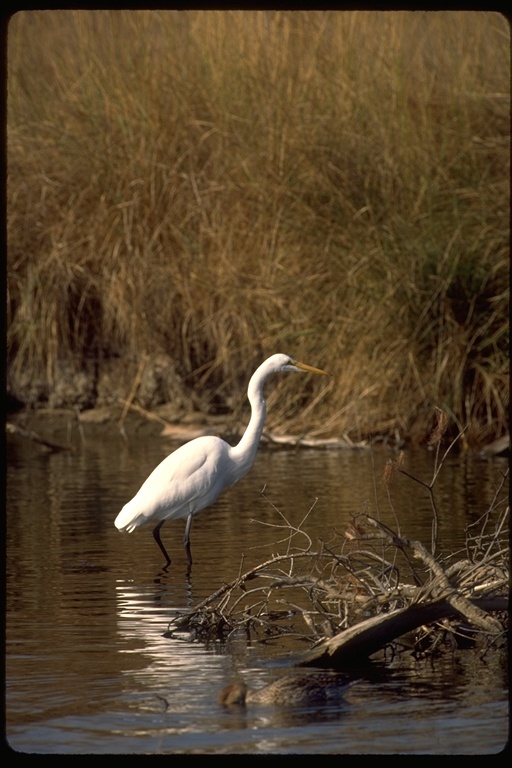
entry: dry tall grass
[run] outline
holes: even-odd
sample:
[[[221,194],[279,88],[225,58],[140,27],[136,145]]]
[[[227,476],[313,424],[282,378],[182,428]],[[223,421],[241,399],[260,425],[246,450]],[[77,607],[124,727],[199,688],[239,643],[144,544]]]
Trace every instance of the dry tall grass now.
[[[9,380],[13,390],[25,371],[51,385],[57,361],[122,357],[136,361],[145,353],[167,352],[190,387],[208,392],[212,403],[239,401],[251,370],[267,355],[280,350],[333,372],[332,385],[312,381],[317,397],[290,376],[278,382],[273,417],[284,422],[301,408],[301,422],[318,433],[396,431],[410,437],[424,435],[437,405],[450,412],[461,427],[470,421],[474,440],[493,439],[507,428],[508,386],[509,97],[509,31],[505,19],[494,13],[308,12],[45,11],[19,13],[10,22],[8,44],[8,311]]]

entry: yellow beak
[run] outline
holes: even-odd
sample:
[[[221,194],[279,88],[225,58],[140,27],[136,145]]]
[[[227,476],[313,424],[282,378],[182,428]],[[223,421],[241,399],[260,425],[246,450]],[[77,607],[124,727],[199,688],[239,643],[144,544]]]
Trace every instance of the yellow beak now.
[[[316,368],[304,363],[298,361],[294,361],[294,365],[301,370],[308,372],[325,376],[331,376],[331,374],[320,369]]]

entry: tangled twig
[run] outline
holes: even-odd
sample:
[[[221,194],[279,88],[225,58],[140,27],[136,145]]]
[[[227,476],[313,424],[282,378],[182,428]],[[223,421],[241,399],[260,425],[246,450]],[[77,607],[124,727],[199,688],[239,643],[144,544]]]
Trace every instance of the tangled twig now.
[[[508,603],[508,507],[506,503],[506,482],[507,474],[503,476],[490,506],[477,522],[467,528],[464,556],[437,557],[435,535],[430,552],[421,542],[407,539],[401,532],[365,513],[355,514],[342,536],[335,531],[331,541],[315,540],[305,529],[315,504],[296,526],[270,502],[282,521],[277,523],[263,523],[279,530],[279,539],[273,546],[285,544],[285,550],[244,571],[242,557],[238,577],[222,586],[192,609],[173,617],[165,634],[175,637],[183,633],[206,642],[243,636],[259,642],[290,636],[307,642],[311,648],[303,663],[342,664],[353,657],[372,653],[414,629],[418,630],[413,645],[439,650],[441,637],[449,630],[455,635],[460,621],[473,628],[475,638],[482,637],[493,643],[504,637]],[[434,484],[446,456],[446,452],[437,465],[431,483],[427,485],[435,510]],[[304,547],[292,546],[302,537]],[[409,477],[400,465],[397,470]]]

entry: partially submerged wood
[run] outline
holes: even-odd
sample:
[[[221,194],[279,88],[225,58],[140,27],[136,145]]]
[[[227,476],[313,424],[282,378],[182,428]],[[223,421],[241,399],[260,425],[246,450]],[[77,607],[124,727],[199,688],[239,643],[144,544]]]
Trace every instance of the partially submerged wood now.
[[[377,528],[401,547],[408,547],[416,557],[426,564],[433,574],[431,581],[418,590],[414,602],[404,608],[367,619],[316,645],[299,660],[299,666],[327,666],[338,669],[344,668],[367,658],[393,641],[397,640],[404,635],[423,626],[446,619],[464,620],[469,625],[486,633],[490,638],[503,635],[505,630],[504,624],[489,612],[506,612],[508,608],[508,573],[503,569],[483,565],[477,568],[465,561],[458,561],[450,570],[452,574],[458,574],[456,579],[452,578],[418,541],[409,541],[392,533],[378,521],[366,515],[367,523]],[[473,578],[469,586],[462,586],[461,577],[469,570],[473,570]],[[487,596],[468,598],[468,594],[474,595],[485,591]]]
[[[348,435],[344,435],[340,438],[318,438],[303,436],[275,434],[276,433],[265,433],[263,440],[274,444],[285,445],[293,447],[333,449],[357,449],[369,447],[368,441],[362,441],[356,442],[352,441]]]
[[[25,428],[12,422],[6,422],[6,431],[12,434],[16,434],[22,437],[38,444],[52,451],[68,451],[72,449],[68,446],[65,446],[43,437],[34,431]]]
[[[282,522],[274,524],[286,546],[286,550],[244,571],[242,561],[237,579],[223,585],[191,610],[178,615],[170,622],[167,636],[226,642],[242,636],[254,643],[289,638],[309,643],[309,650],[299,654],[296,664],[345,670],[368,659],[391,644],[396,651],[406,648],[414,653],[441,648],[447,637],[452,643],[473,641],[483,648],[505,647],[507,641],[509,581],[508,520],[506,473],[488,510],[468,528],[464,555],[437,556],[437,526],[434,526],[430,550],[419,541],[410,540],[368,514],[355,515],[343,535],[335,531],[331,540],[314,542],[304,527],[309,514],[297,526],[291,524],[278,509]],[[303,537],[304,547],[291,546]],[[432,495],[436,522],[435,499]]]
[[[287,635],[308,640],[312,648],[298,657],[298,666],[315,666],[343,670],[367,660],[375,653],[411,632],[439,622],[438,631],[450,629],[444,620],[455,622],[451,631],[456,632],[461,621],[479,632],[481,639],[491,642],[505,639],[505,622],[494,615],[506,614],[508,607],[508,571],[504,565],[476,565],[468,561],[456,561],[446,572],[429,554],[419,542],[411,542],[395,535],[393,544],[408,548],[431,569],[432,576],[419,585],[400,584],[379,594],[372,594],[373,580],[368,573],[369,551],[353,550],[349,554],[333,556],[329,549],[276,556],[244,572],[234,581],[221,587],[192,610],[175,618],[170,624],[168,637],[184,632],[202,640],[226,640],[242,631],[253,640],[265,641]],[[370,586],[336,578],[335,571],[341,566],[355,576],[366,570]],[[335,560],[335,568],[327,578],[317,575],[331,565]],[[380,529],[380,523],[365,515],[366,523]],[[361,554],[366,554],[365,568],[361,567]],[[370,611],[376,612],[368,618],[360,618]]]
[[[297,663],[298,666],[309,666],[345,669],[361,663],[386,646],[406,634],[425,625],[445,619],[474,617],[489,611],[507,611],[508,601],[504,596],[474,601],[471,605],[471,610],[460,615],[449,599],[442,599],[422,604],[415,604],[388,614],[381,614],[361,622],[331,638],[322,641],[301,656]],[[504,626],[490,615],[484,620],[486,630],[490,634],[501,635],[504,631]]]

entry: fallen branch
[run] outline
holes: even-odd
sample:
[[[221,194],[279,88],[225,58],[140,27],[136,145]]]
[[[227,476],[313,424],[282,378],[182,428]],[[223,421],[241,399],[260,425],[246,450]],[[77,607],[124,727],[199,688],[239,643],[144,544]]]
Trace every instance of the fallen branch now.
[[[339,670],[356,663],[362,662],[391,642],[423,625],[460,615],[450,600],[442,599],[424,604],[416,604],[389,614],[378,615],[345,630],[334,637],[324,640],[304,654],[298,661],[297,666],[313,666],[328,667]],[[489,611],[507,611],[509,601],[504,597],[472,601],[472,607],[479,613]],[[497,633],[503,633],[503,627],[498,622]],[[465,610],[463,616],[467,618]]]
[[[68,451],[72,449],[68,446],[64,446],[44,438],[37,433],[31,430],[28,430],[18,425],[8,421],[6,424],[6,430],[12,434],[17,434],[23,437],[46,447],[54,451]]]
[[[277,530],[277,539],[272,546],[285,548],[285,554],[276,554],[244,572],[242,560],[238,576],[190,610],[175,616],[169,624],[167,637],[184,636],[205,642],[224,641],[244,636],[254,642],[265,642],[286,636],[308,642],[311,650],[300,654],[298,666],[320,666],[344,669],[364,660],[391,644],[396,652],[407,648],[416,654],[433,653],[457,643],[473,642],[487,648],[505,647],[509,594],[507,472],[502,479],[486,512],[467,528],[464,555],[436,555],[436,536],[429,551],[420,541],[407,539],[402,533],[396,516],[396,530],[363,512],[354,516],[343,535],[335,531],[328,541],[317,540],[304,529],[314,505],[298,523],[293,523],[267,499],[281,520],[262,523]],[[439,473],[436,468],[430,492]],[[404,637],[414,632],[413,639]]]
[[[432,572],[435,578],[426,586],[416,598],[416,600],[423,599],[430,593],[437,599],[444,598],[453,610],[465,617],[469,622],[489,632],[502,632],[502,625],[494,618],[486,615],[477,605],[466,598],[450,580],[440,564],[425,548],[419,541],[413,541],[394,535],[389,537],[396,546],[397,542],[400,547],[409,547],[413,552],[414,556],[422,560]],[[379,527],[388,536],[387,528],[374,519],[367,515],[367,520],[371,524]]]

